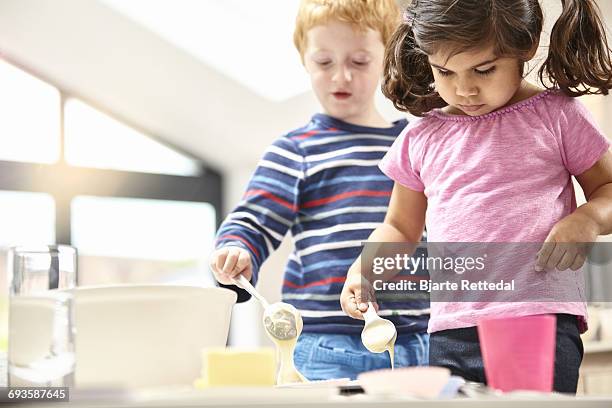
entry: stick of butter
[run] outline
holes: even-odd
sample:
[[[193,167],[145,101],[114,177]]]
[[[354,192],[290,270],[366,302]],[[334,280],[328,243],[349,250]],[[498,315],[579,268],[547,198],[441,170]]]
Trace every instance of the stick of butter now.
[[[243,348],[210,348],[202,350],[202,377],[195,380],[194,385],[197,388],[232,386],[274,386],[275,382],[276,368],[275,354],[272,348],[247,349]]]

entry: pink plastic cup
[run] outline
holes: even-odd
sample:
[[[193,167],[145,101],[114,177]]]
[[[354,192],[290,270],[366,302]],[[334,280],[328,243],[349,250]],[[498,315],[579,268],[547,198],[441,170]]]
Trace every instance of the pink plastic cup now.
[[[552,392],[553,384],[556,332],[556,317],[549,315],[533,315],[535,316],[515,317],[483,320],[478,323],[478,331],[486,378],[489,386],[504,392],[519,390],[532,390],[546,392]]]

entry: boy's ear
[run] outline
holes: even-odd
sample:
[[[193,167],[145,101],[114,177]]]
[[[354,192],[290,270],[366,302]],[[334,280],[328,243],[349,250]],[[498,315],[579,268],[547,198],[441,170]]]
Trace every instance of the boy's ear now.
[[[305,59],[304,55],[300,55],[300,60],[302,65],[307,73],[310,73],[308,68],[306,64],[305,63]]]

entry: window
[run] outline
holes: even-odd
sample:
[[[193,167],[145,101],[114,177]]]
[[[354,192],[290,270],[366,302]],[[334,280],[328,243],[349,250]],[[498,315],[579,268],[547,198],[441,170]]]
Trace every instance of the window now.
[[[185,176],[198,176],[200,172],[200,165],[197,161],[187,157],[154,140],[138,131],[102,113],[74,98],[66,100],[65,111],[65,156],[68,164],[79,166]]]
[[[19,244],[43,245],[56,243],[75,245],[79,251],[80,284],[134,282],[175,282],[204,284],[209,278],[204,259],[212,248],[213,236],[221,206],[221,177],[215,170],[207,167],[198,159],[165,144],[70,95],[5,61],[0,60],[0,107],[4,115],[0,125],[0,256],[0,288],[6,287],[6,247]]]
[[[53,198],[50,194],[41,193],[6,191],[0,191],[0,225],[2,225],[2,231],[0,235],[0,246],[6,247],[17,245],[27,245],[48,244],[55,242],[55,203]]]
[[[207,203],[185,202],[174,201],[78,196],[73,201],[71,210],[72,216],[72,233],[73,243],[79,248],[82,281],[91,284],[101,284],[111,282],[137,282],[141,283],[160,282],[186,283],[199,285],[212,284],[212,280],[208,279],[206,259],[212,246],[216,227],[214,207]],[[117,271],[111,276],[107,275],[109,270]]]
[[[204,248],[211,248],[215,230],[215,210],[209,203],[201,203],[136,199],[95,197],[75,197],[72,206],[72,231],[73,241],[81,253],[150,259],[171,260],[193,259],[201,256]]]
[[[57,89],[5,62],[0,59],[0,110],[2,117],[0,124],[0,160],[42,163],[53,163],[58,161],[60,156],[60,94]]]

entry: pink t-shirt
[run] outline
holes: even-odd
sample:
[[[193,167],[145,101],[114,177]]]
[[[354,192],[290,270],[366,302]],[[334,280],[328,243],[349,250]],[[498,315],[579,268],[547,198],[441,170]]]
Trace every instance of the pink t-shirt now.
[[[583,173],[595,164],[609,148],[609,143],[586,109],[578,100],[566,96],[559,91],[545,91],[537,95],[489,114],[472,117],[446,114],[440,110],[434,110],[425,117],[412,121],[400,135],[379,165],[382,171],[393,180],[410,189],[424,193],[428,201],[426,220],[428,242],[543,242],[555,223],[575,210],[576,206],[571,176]],[[583,301],[558,303],[530,302],[500,303],[432,302],[429,332],[474,326],[480,318],[512,315],[519,316],[547,313],[568,313],[586,318],[586,305]]]

